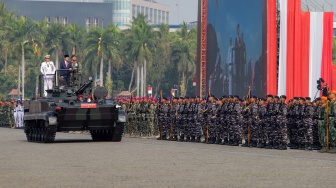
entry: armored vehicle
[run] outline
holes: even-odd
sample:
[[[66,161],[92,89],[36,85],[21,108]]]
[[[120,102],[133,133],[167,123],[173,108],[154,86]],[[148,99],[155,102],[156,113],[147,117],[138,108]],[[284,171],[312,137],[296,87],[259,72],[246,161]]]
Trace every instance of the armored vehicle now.
[[[71,131],[80,131],[87,130],[90,132],[91,136],[94,141],[121,141],[126,119],[125,111],[121,110],[115,101],[106,99],[107,91],[104,87],[97,87],[92,93],[92,78],[82,81],[81,76],[74,71],[71,71],[71,83],[69,87],[62,78],[58,76],[58,71],[70,71],[69,70],[57,70],[53,76],[53,88],[47,90],[47,96],[43,96],[43,82],[45,79],[45,75],[39,76],[39,92],[38,96],[30,100],[24,102],[24,124],[25,122],[24,131],[29,142],[38,142],[49,143],[54,142],[55,138],[56,132]],[[92,95],[95,100],[90,100]]]

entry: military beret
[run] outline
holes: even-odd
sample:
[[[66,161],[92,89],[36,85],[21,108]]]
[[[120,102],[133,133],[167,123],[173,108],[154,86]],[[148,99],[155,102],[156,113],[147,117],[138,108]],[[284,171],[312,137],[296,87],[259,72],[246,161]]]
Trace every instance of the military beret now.
[[[215,97],[215,96],[211,94],[210,97]]]
[[[306,97],[305,100],[311,100],[311,98],[310,97]]]
[[[299,97],[295,97],[292,99],[299,100]]]
[[[274,96],[274,98],[279,99],[279,96]]]
[[[257,97],[255,96],[250,97],[253,98],[257,99]]]
[[[270,98],[268,97],[273,98],[273,95],[268,95],[265,97]]]
[[[322,96],[321,99],[322,100],[326,101],[327,99],[328,101],[328,98],[324,96]]]
[[[322,99],[321,98],[319,97],[314,100],[318,101]]]
[[[299,100],[305,100],[305,98],[303,97],[299,97]]]
[[[167,97],[163,97],[164,100],[168,100],[168,98]]]
[[[220,98],[224,99],[222,98],[228,98],[226,97],[228,96],[224,95]]]
[[[281,95],[280,98],[282,98],[286,99],[287,97],[285,95]]]
[[[235,98],[238,98],[239,100],[239,96],[237,95],[232,96]]]
[[[179,97],[174,97],[174,99],[179,99]]]
[[[200,96],[195,96],[195,98],[200,98]]]

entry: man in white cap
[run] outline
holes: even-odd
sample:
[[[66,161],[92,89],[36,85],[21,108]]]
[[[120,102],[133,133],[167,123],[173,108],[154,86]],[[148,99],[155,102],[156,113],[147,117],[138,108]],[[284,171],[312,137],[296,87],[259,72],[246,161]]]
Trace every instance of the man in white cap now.
[[[45,61],[43,62],[42,62],[40,70],[41,74],[45,75],[44,76],[44,95],[46,98],[47,94],[46,90],[51,89],[52,89],[53,85],[52,80],[55,73],[56,69],[53,62],[51,61],[50,60],[50,55],[46,55],[45,57]]]

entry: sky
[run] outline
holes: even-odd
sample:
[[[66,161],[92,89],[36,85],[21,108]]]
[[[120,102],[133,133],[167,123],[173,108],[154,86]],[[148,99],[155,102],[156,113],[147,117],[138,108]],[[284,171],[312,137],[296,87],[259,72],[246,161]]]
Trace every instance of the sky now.
[[[190,22],[197,21],[198,7],[198,0],[155,0],[159,3],[165,4],[170,6],[170,24],[179,24],[183,22],[183,21],[188,22]]]

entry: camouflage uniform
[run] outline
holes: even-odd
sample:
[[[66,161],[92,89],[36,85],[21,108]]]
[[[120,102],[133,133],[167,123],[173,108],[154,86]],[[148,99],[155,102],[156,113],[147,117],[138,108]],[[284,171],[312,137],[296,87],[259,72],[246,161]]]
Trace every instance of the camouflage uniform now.
[[[266,145],[267,140],[266,117],[267,109],[265,105],[260,105],[258,110],[259,118],[259,130],[258,128],[259,136],[259,148],[264,148]]]
[[[326,126],[325,124],[326,122],[326,115],[325,117],[326,106],[321,106],[321,110],[319,114],[318,123],[318,129],[319,141],[321,145],[322,148],[321,149],[322,151],[326,151],[326,128],[325,130]]]
[[[287,116],[288,108],[286,104],[287,103],[281,103],[280,105],[278,114],[277,119],[277,123],[279,127],[278,132],[278,137],[277,141],[279,145],[279,149],[283,150],[287,149],[287,122],[286,118]]]
[[[237,103],[233,103],[232,107],[231,118],[230,122],[231,126],[229,140],[229,145],[231,142],[231,145],[236,146],[240,145],[239,144],[240,134],[240,125],[241,121],[240,117],[242,110],[242,108],[238,101]]]
[[[321,145],[319,141],[318,126],[318,121],[320,112],[321,114],[322,107],[321,105],[317,105],[314,109],[316,110],[314,110],[313,125],[313,146],[314,148],[312,149],[320,149]]]
[[[313,140],[313,131],[312,133],[313,123],[314,109],[312,105],[311,104],[307,104],[305,108],[303,123],[304,123],[304,143],[302,143],[300,144],[305,145],[305,149],[312,150]]]
[[[208,126],[208,144],[213,144],[215,142],[216,134],[215,136],[216,120],[216,113],[217,107],[215,103],[213,102],[209,104],[208,111],[209,111],[208,114],[207,124]]]
[[[266,123],[267,134],[268,142],[266,148],[269,149],[273,148],[273,144],[274,140],[273,136],[274,123],[272,118],[273,116],[273,108],[274,104],[272,103],[268,103],[267,108]]]
[[[336,100],[330,102],[329,110],[328,114],[329,112],[328,118],[329,116],[329,122],[328,120],[329,125],[330,141],[330,145],[332,148],[333,152],[336,152],[336,124],[335,120],[336,110]]]
[[[253,103],[252,103],[250,108],[249,109],[249,119],[251,120],[250,129],[250,134],[251,146],[253,147],[257,147],[258,143],[259,136],[258,131],[259,126],[258,117],[258,106],[255,102]]]

